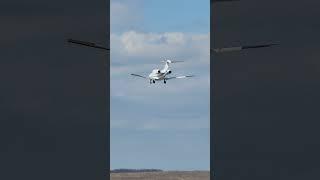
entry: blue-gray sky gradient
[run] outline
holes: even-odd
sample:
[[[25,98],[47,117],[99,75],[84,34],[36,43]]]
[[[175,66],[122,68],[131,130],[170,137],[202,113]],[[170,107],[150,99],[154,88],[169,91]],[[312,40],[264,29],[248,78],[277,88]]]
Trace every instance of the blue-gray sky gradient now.
[[[181,7],[181,0],[151,1],[138,0],[133,2],[128,0],[111,0],[111,7],[111,128],[111,168],[158,168],[166,170],[209,170],[210,166],[209,109],[209,89],[210,85],[209,70],[209,1],[205,0],[199,1],[185,1]],[[179,80],[169,80],[165,86],[162,81],[152,85],[147,80],[131,77],[130,73],[146,75],[154,68],[162,68],[163,64],[159,61],[166,59],[183,60],[187,62],[172,65],[173,75],[195,75],[195,78]]]

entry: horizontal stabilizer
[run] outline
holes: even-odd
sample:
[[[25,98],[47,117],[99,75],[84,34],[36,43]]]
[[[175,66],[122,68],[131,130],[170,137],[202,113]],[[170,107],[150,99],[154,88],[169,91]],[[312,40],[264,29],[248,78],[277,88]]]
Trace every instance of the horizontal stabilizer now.
[[[185,61],[171,61],[171,63],[176,63],[183,62]]]
[[[160,62],[169,63],[174,63],[185,62],[183,61],[178,61],[180,60],[175,61],[171,60],[166,60],[164,61],[164,60]]]
[[[110,49],[96,44],[91,42],[81,41],[80,40],[68,39],[68,42],[71,43],[85,46],[95,48],[107,50],[111,50]]]

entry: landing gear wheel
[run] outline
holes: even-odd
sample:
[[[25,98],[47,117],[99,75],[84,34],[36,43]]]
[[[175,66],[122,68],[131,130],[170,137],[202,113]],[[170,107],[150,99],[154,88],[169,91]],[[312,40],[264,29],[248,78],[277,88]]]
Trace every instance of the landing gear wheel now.
[[[164,84],[166,84],[166,80],[164,80]]]
[[[155,83],[155,80],[153,80],[153,83]]]

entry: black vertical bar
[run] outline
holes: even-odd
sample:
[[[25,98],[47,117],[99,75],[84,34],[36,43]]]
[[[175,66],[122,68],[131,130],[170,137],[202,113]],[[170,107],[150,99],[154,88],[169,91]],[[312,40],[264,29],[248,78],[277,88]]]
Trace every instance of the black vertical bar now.
[[[214,7],[213,9],[214,0],[210,0],[210,178],[211,180],[214,179],[214,159],[215,155],[214,146],[215,141],[214,140],[214,125],[213,127],[214,119],[214,85],[213,87],[214,82],[213,59],[213,54],[212,50],[214,47],[214,37],[213,39],[214,31],[213,21]]]
[[[104,52],[72,46],[64,40],[70,37],[93,40],[104,45],[109,45],[109,1],[101,0],[80,1],[76,0],[53,0],[49,1],[31,0],[27,2],[16,0],[3,0],[0,7],[2,25],[0,29],[1,38],[0,47],[0,80],[1,84],[0,93],[0,179],[15,180],[21,179],[44,180],[72,179],[83,180],[106,180],[106,167],[109,171],[109,122],[109,62],[109,55]]]

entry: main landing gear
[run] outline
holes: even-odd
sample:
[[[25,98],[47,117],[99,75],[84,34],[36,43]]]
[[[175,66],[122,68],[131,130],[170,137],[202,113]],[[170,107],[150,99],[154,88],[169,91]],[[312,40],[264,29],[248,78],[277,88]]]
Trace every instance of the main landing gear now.
[[[151,79],[150,78],[150,82],[149,80],[150,84],[155,84],[156,81]],[[165,85],[166,84],[166,80],[164,80]]]

